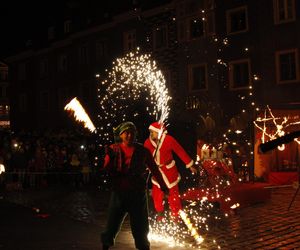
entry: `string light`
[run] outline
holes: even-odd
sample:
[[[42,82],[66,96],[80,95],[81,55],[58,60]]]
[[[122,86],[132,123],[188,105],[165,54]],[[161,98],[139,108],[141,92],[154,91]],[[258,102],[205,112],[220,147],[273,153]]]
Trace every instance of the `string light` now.
[[[298,119],[298,121],[294,121],[292,122],[290,117],[284,116],[286,117],[275,117],[270,107],[268,105],[267,108],[264,112],[264,116],[263,117],[259,117],[254,121],[254,125],[262,132],[261,139],[262,143],[266,142],[266,140],[273,140],[284,135],[285,135],[287,128],[292,126],[299,125],[300,123],[300,116],[293,117],[293,121],[294,120]],[[282,145],[277,148],[281,151],[285,149],[285,145]],[[295,141],[299,144],[300,144],[300,140],[296,138]],[[270,128],[271,125],[273,129],[273,132]],[[273,126],[268,123],[272,122],[270,123],[274,125]]]

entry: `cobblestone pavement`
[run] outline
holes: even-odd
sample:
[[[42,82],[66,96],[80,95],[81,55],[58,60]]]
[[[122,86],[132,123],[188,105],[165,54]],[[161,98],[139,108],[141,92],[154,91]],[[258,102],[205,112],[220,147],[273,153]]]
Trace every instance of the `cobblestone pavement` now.
[[[153,242],[151,244],[153,250],[164,249],[205,249],[209,250],[214,249],[229,249],[233,250],[248,249],[300,249],[300,191],[297,195],[290,209],[288,210],[289,205],[296,191],[291,187],[286,187],[282,188],[272,188],[271,200],[238,210],[236,214],[231,215],[211,224],[203,242],[200,247],[195,245],[192,239],[187,242],[190,246],[180,247],[168,247],[165,243]],[[36,207],[42,211],[46,211],[53,214],[57,214],[80,221],[97,228],[100,233],[104,226],[108,199],[108,193],[93,187],[77,189],[56,187],[57,188],[45,188],[41,190],[26,190],[15,192],[10,192],[2,194],[5,200],[28,207]],[[133,242],[128,221],[126,219],[113,249],[118,249],[122,250],[133,249]],[[81,249],[94,249],[86,247]]]

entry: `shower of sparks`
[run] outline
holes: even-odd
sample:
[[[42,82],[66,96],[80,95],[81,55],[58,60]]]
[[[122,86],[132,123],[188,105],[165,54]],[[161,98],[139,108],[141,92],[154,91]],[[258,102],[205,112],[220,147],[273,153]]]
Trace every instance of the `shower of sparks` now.
[[[263,117],[258,117],[254,123],[257,128],[262,132],[261,140],[263,144],[266,140],[273,140],[277,138],[285,135],[286,131],[287,128],[292,126],[299,125],[300,121],[298,121],[290,122],[290,117],[275,117],[271,110],[269,106],[267,106],[267,110],[265,110],[264,115]],[[285,147],[286,146],[282,145],[277,148],[280,150],[284,150]],[[296,138],[295,141],[299,144],[300,144],[300,140]],[[296,118],[300,119],[300,116],[296,117]],[[272,125],[269,125],[271,121]]]
[[[165,212],[163,221],[157,221],[155,216],[149,217],[150,225],[150,230],[149,239],[153,241],[166,243],[171,247],[175,246],[188,247],[199,249],[212,247],[214,249],[221,249],[221,247],[214,238],[210,230],[210,225],[214,225],[221,222],[229,216],[229,212],[239,208],[240,204],[233,201],[230,197],[228,190],[230,190],[231,184],[237,183],[237,179],[228,163],[219,165],[219,163],[226,160],[207,159],[201,162],[199,157],[195,164],[198,167],[199,177],[194,176],[190,178],[186,177],[186,183],[195,183],[195,187],[187,190],[181,197],[184,206],[180,213],[182,221],[175,223],[169,213]],[[217,203],[222,204],[222,210],[218,207]],[[211,173],[214,169],[214,174]]]
[[[165,79],[162,73],[157,67],[156,63],[149,54],[140,54],[139,49],[134,52],[130,52],[123,57],[115,60],[112,68],[108,73],[108,77],[102,81],[102,83],[98,90],[98,94],[100,111],[98,116],[100,126],[97,130],[101,136],[105,143],[112,141],[109,139],[112,129],[112,127],[126,120],[131,120],[140,117],[144,120],[143,112],[154,118],[161,123],[166,123],[169,113],[169,108],[168,103],[171,98],[168,94],[168,92]],[[138,111],[141,107],[146,111]],[[136,109],[134,105],[139,106]]]
[[[75,96],[64,108],[64,110],[72,111],[76,120],[83,123],[85,128],[88,128],[91,132],[95,132],[96,130],[95,126],[94,125],[87,114],[82,106]]]

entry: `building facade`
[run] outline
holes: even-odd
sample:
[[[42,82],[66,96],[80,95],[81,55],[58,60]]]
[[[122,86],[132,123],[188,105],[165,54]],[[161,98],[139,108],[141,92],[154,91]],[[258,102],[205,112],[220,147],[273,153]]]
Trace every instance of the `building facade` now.
[[[10,111],[9,94],[9,90],[8,71],[8,67],[5,63],[0,61],[0,129],[5,129],[10,128]]]
[[[72,127],[73,122],[63,109],[65,104],[76,95],[87,109],[92,118],[97,119],[97,88],[98,80],[95,76],[110,68],[113,60],[138,47],[144,52],[151,53],[165,75],[172,100],[171,105],[170,120],[189,124],[197,137],[210,141],[220,137],[229,130],[248,130],[251,134],[252,120],[268,105],[272,106],[298,107],[300,102],[299,92],[300,88],[299,51],[300,44],[299,3],[294,0],[265,0],[263,4],[257,0],[174,0],[146,9],[137,8],[115,15],[108,21],[76,30],[72,22],[72,15],[68,15],[64,22],[60,24],[64,28],[63,37],[55,38],[55,27],[51,26],[48,31],[48,40],[43,47],[27,49],[6,59],[9,65],[10,81],[13,90],[11,94],[11,125],[13,129],[28,129],[65,128]]]

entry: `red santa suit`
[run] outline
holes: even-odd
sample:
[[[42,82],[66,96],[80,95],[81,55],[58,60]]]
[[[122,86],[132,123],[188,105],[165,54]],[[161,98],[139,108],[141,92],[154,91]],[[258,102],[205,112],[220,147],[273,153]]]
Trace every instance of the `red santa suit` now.
[[[183,148],[176,140],[176,139],[169,135],[167,135],[167,131],[157,122],[150,124],[149,129],[158,132],[159,134],[162,133],[158,144],[150,137],[145,141],[144,145],[153,155],[161,173],[164,181],[169,189],[168,203],[173,216],[177,216],[179,211],[182,207],[181,202],[179,197],[179,193],[178,184],[181,178],[180,174],[177,168],[173,156],[173,152],[183,161],[187,168],[191,167],[194,163],[193,161]],[[163,216],[164,206],[163,202],[164,194],[161,190],[159,185],[153,176],[152,179],[152,195],[154,203],[155,208],[159,215]]]

